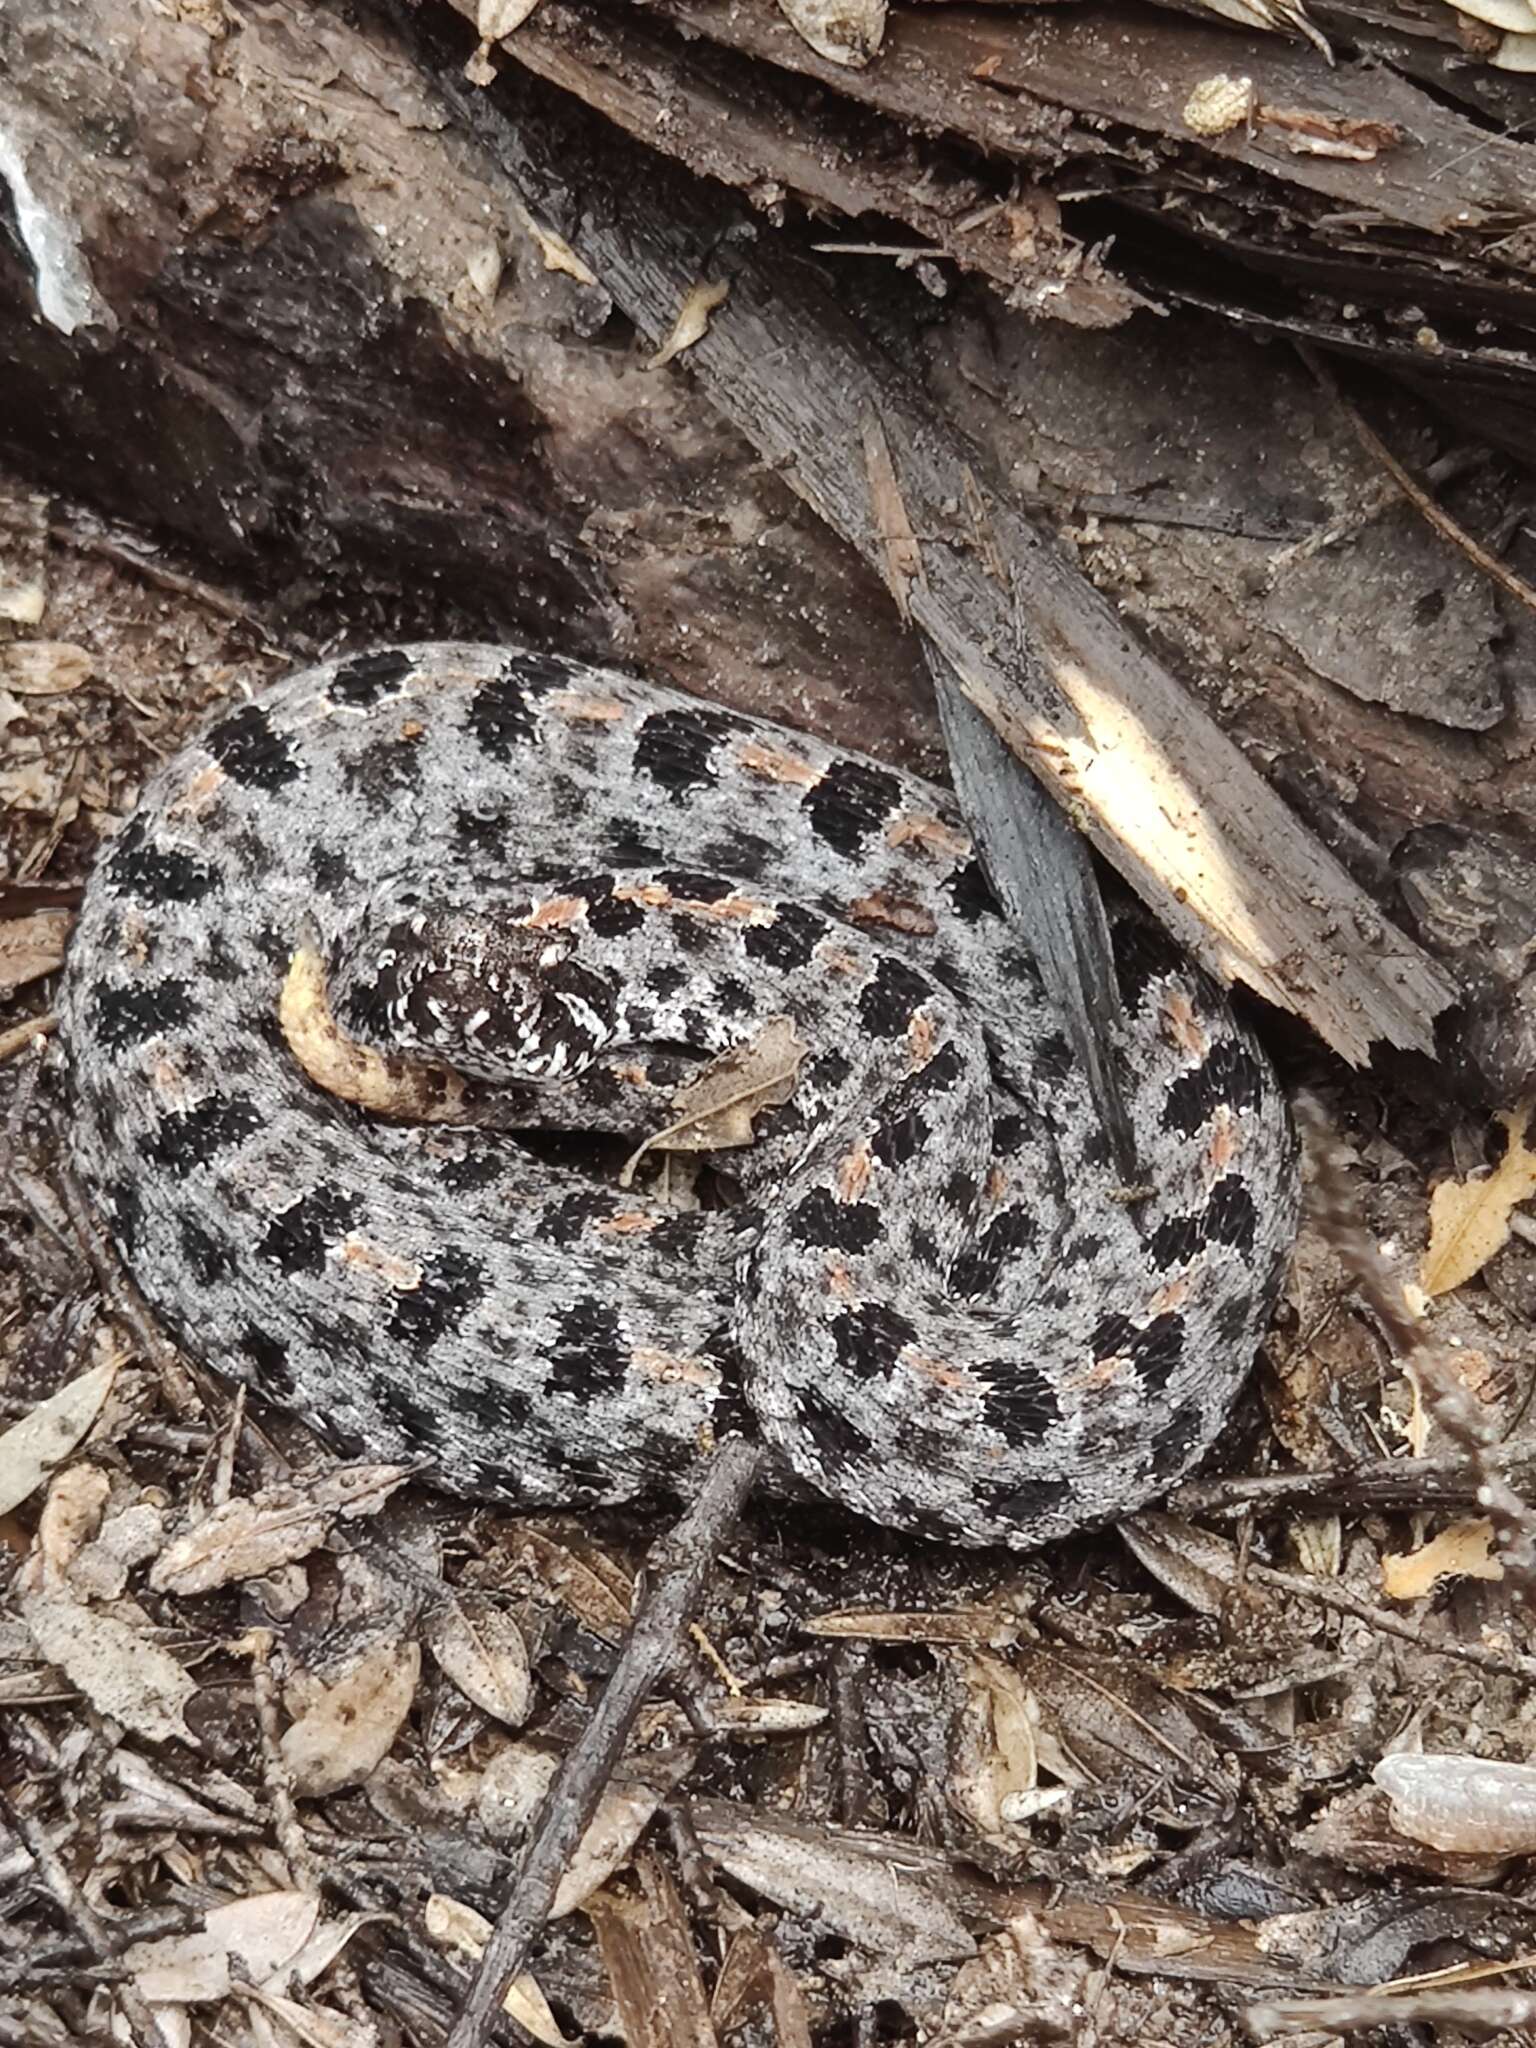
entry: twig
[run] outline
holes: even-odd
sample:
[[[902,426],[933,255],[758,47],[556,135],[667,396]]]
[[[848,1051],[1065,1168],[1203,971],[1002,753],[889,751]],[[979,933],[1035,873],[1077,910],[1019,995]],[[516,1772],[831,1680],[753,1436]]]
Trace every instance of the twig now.
[[[871,1803],[871,1785],[866,1755],[867,1729],[864,1706],[865,1657],[852,1644],[840,1644],[834,1650],[829,1667],[837,1757],[838,1821],[847,1828],[864,1826]]]
[[[1530,2027],[1536,2020],[1536,1992],[1516,1990],[1473,1990],[1458,1992],[1426,1992],[1405,1996],[1366,1992],[1331,1998],[1278,2001],[1249,2008],[1246,2016],[1256,2038],[1266,2038],[1277,2030],[1345,2030],[1426,2026],[1435,2032],[1446,2027],[1506,2032]]]
[[[1536,1682],[1536,1658],[1501,1654],[1478,1645],[1452,1640],[1430,1640],[1411,1624],[1386,1611],[1340,1591],[1321,1580],[1249,1561],[1249,1577],[1363,1622],[1379,1632],[1407,1642],[1424,1652],[1452,1659],[1529,1684]]]
[[[1165,1502],[1171,1512],[1186,1516],[1228,1513],[1294,1502],[1327,1503],[1362,1508],[1404,1509],[1477,1503],[1485,1480],[1481,1467],[1461,1452],[1415,1458],[1380,1458],[1353,1466],[1229,1476],[1191,1481],[1177,1487]],[[1519,1475],[1530,1481],[1534,1476],[1531,1456],[1508,1453],[1503,1475],[1507,1481]]]
[[[1299,355],[1316,380],[1342,412],[1365,451],[1385,471],[1426,522],[1509,595],[1529,610],[1536,611],[1536,589],[1471,536],[1410,474],[1342,391],[1331,369],[1306,342],[1296,342]]]
[[[649,1583],[618,1662],[583,1733],[566,1756],[539,1811],[527,1851],[445,2048],[481,2048],[508,1986],[523,1969],[545,1923],[560,1880],[590,1822],[640,1708],[667,1673],[679,1653],[678,1635],[697,1603],[717,1553],[747,1501],[764,1457],[760,1446],[735,1438],[719,1450],[706,1472],[696,1500],[648,1560]]]
[[[78,552],[94,555],[172,594],[183,597],[231,622],[251,628],[268,648],[287,654],[298,652],[298,643],[291,638],[287,645],[278,642],[257,613],[216,586],[148,557],[126,542],[97,531],[55,520],[47,526],[49,538]]]
[[[47,1830],[13,1800],[6,1790],[0,1786],[0,1810],[33,1859],[34,1869],[72,1926],[77,1930],[93,1959],[106,1965],[114,1962],[123,1943],[81,1891],[59,1855]],[[130,1983],[119,1984],[114,1996],[139,2048],[169,2048],[168,2040],[150,2006]]]
[[[261,1767],[271,1805],[278,1847],[287,1862],[292,1882],[310,1890],[318,1890],[321,1872],[298,1816],[294,1800],[291,1774],[282,1759],[279,1736],[277,1691],[271,1668],[272,1631],[258,1627],[251,1630],[235,1648],[250,1655],[253,1694],[261,1740]]]

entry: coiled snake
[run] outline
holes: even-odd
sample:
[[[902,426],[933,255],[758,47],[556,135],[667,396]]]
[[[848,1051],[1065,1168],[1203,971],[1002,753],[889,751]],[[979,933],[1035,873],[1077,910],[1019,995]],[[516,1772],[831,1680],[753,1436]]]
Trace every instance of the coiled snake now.
[[[1028,1545],[1133,1507],[1188,1468],[1219,1430],[1269,1317],[1296,1218],[1296,1168],[1285,1109],[1269,1066],[1216,989],[1134,914],[1117,918],[1114,941],[1128,1018],[1119,1055],[1148,1191],[1121,1190],[1032,961],[1000,918],[949,800],[926,783],[792,732],[568,659],[469,645],[420,645],[327,662],[226,713],[158,773],[93,874],[67,966],[64,1011],[76,1158],[144,1294],[191,1352],[303,1415],[350,1452],[426,1459],[445,1488],[529,1506],[615,1500],[683,1479],[720,1429],[750,1418],[804,1482],[874,1521],[959,1542]],[[472,1122],[389,1122],[315,1086],[295,1060],[278,1009],[291,958],[305,947],[325,966],[336,1016],[350,1037],[455,1066],[507,1121],[622,1128],[682,1056],[720,1054],[787,1017],[803,1052],[787,1099],[757,1115],[755,1142],[720,1158],[743,1192],[735,1205],[686,1208],[622,1188]]]

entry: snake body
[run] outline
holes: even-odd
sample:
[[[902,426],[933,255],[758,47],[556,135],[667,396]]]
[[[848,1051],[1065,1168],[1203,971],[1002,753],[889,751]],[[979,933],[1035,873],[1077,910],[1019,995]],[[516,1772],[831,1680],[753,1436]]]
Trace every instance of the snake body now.
[[[1135,915],[1114,925],[1126,1017],[1118,1054],[1148,1191],[1120,1189],[1069,1048],[1026,950],[1002,920],[950,800],[924,782],[796,733],[568,659],[484,646],[416,645],[323,663],[222,715],[156,775],[93,873],[68,962],[63,1008],[77,1163],[143,1293],[190,1352],[306,1418],[352,1455],[426,1460],[445,1489],[531,1507],[609,1501],[680,1483],[725,1427],[755,1426],[804,1483],[874,1521],[961,1543],[1028,1546],[1135,1506],[1190,1467],[1219,1431],[1269,1318],[1296,1219],[1296,1168],[1288,1118],[1271,1068],[1214,986]],[[552,1122],[616,1127],[644,1092],[644,1057],[714,1057],[788,1018],[804,1057],[744,1150],[721,1156],[743,1191],[735,1205],[687,1209],[610,1184],[500,1130],[382,1121],[315,1087],[295,1061],[278,1022],[279,993],[294,949],[308,942],[326,964],[349,1032],[468,1070],[490,1094],[548,1098]]]

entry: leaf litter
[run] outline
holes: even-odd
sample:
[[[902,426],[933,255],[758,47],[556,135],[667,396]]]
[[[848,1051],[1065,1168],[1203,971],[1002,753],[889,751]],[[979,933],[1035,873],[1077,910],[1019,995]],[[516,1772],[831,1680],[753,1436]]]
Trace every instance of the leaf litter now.
[[[1536,1947],[1519,1887],[1536,1728],[1516,1551],[1536,1457],[1519,1402],[1536,1357],[1490,1291],[1491,1254],[1470,1255],[1508,1223],[1530,1169],[1521,1114],[1506,1159],[1436,1226],[1417,1180],[1359,1133],[1352,1178],[1377,1255],[1403,1301],[1403,1262],[1432,1244],[1430,1328],[1480,1429],[1454,1437],[1433,1373],[1420,1403],[1427,1476],[1382,1507],[1355,1480],[1392,1463],[1413,1358],[1326,1230],[1306,1225],[1272,1350],[1206,1481],[1228,1504],[1145,1516],[1030,1559],[938,1554],[769,1500],[727,1546],[700,1622],[718,1657],[689,1648],[673,1690],[644,1716],[510,2010],[541,2041],[613,2038],[620,2002],[638,2039],[643,1991],[674,1965],[698,2033],[805,2047],[878,2024],[955,2047],[1088,2014],[1102,2048],[1149,2038],[1180,2048],[1246,2041],[1234,2004],[1371,1997],[1403,2026],[1444,1989],[1375,1990],[1430,1960],[1486,1970]],[[47,1344],[7,1309],[0,1505],[9,1561],[0,1619],[0,1695],[8,1704],[0,1852],[11,1903],[0,1945],[0,2023],[27,2042],[57,2039],[60,2004],[105,2038],[121,2025],[118,1980],[228,2048],[427,2048],[438,2041],[512,1875],[551,1772],[599,1698],[628,1626],[656,1509],[520,1520],[436,1499],[407,1471],[338,1462],[293,1425],[199,1378],[165,1382],[140,1350],[81,1355],[77,1328]],[[52,648],[13,667],[38,725],[61,720],[58,759],[73,758],[86,678],[115,673],[153,705],[169,629],[152,610],[136,658],[114,651],[50,578]],[[748,1142],[773,1089],[794,1091],[794,1047],[678,1106],[676,1136],[711,1150]],[[928,525],[883,492],[879,436],[865,438],[892,578],[905,595],[920,579]],[[39,1300],[93,1284],[47,1231],[10,1233]],[[82,789],[125,790],[107,755],[83,763]],[[1394,1607],[1389,1558],[1418,1572]],[[1305,1500],[1262,1491],[1294,1477],[1314,1489]]]

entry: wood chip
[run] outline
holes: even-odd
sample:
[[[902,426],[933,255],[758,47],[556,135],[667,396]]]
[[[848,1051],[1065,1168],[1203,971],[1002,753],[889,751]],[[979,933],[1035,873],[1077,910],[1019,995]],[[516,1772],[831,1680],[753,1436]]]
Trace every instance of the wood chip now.
[[[0,922],[0,995],[4,995],[55,971],[63,963],[65,945],[73,920],[71,912],[59,910],[40,910],[23,917]]]
[[[652,371],[663,367],[700,340],[708,330],[711,314],[729,297],[730,287],[728,281],[698,282],[688,292],[677,314],[671,330],[655,354],[648,360],[646,367]]]

